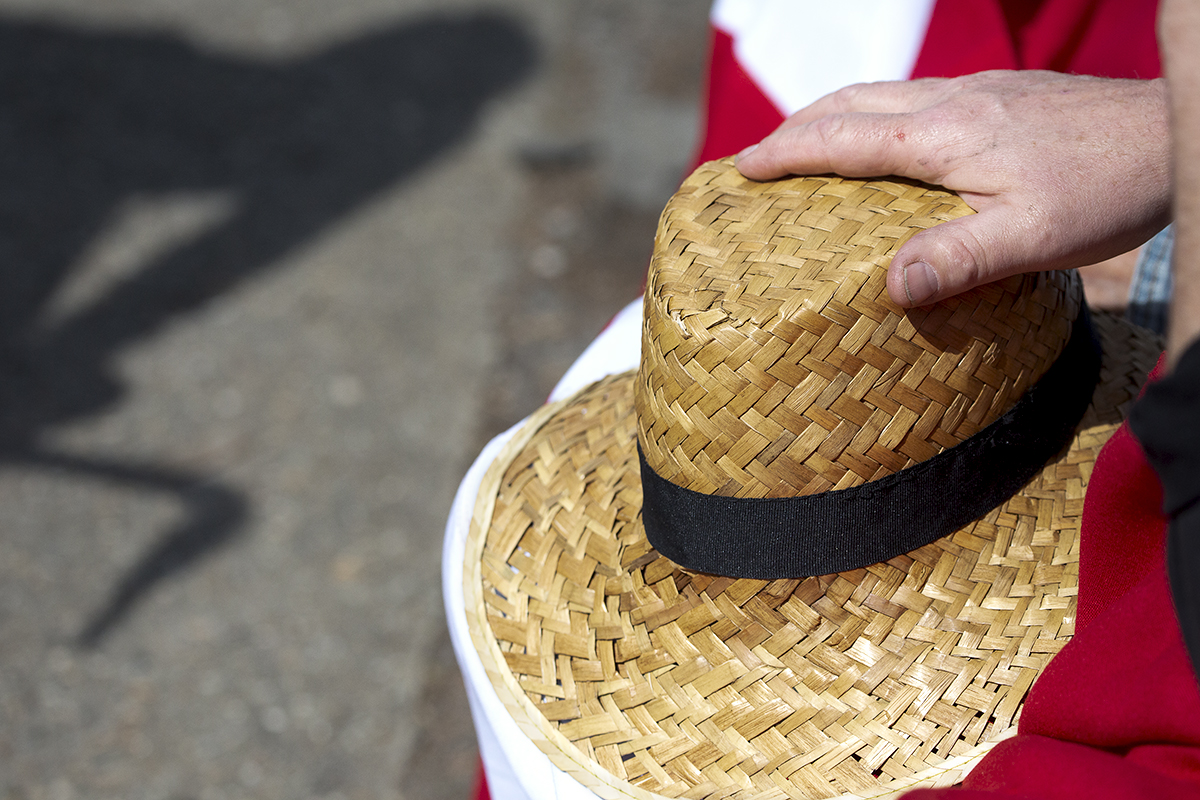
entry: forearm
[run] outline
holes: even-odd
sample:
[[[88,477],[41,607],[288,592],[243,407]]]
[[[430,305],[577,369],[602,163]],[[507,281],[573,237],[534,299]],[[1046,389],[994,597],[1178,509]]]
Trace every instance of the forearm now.
[[[1168,82],[1173,168],[1173,199],[1175,223],[1175,246],[1172,266],[1175,278],[1168,335],[1168,365],[1173,367],[1189,344],[1200,336],[1200,4],[1183,0],[1163,0],[1160,19],[1160,38],[1164,67]]]

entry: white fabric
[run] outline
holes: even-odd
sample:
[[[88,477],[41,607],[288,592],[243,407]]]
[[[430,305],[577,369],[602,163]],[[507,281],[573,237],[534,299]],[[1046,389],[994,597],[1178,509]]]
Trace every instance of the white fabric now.
[[[443,592],[451,638],[464,679],[490,791],[495,800],[592,800],[597,796],[557,767],[521,732],[496,695],[473,646],[467,626],[462,578],[466,539],[474,503],[484,472],[520,425],[489,441],[459,486],[448,521],[443,551]],[[551,395],[552,400],[562,399],[603,376],[635,369],[639,358],[642,301],[638,300],[624,308],[563,376]]]
[[[813,0],[716,0],[710,17],[713,25],[731,36],[737,62],[785,117],[831,92],[853,83],[908,79],[915,64],[932,12],[934,0],[840,0],[836,2],[817,2]]]

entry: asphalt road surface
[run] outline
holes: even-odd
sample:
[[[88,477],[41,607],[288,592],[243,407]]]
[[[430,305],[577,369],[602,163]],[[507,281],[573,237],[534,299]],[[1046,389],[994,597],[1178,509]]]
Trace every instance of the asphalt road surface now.
[[[708,3],[697,0],[509,0],[487,3],[381,0],[0,0],[0,799],[467,798],[477,771],[473,734],[441,611],[439,573],[441,531],[455,485],[484,440],[527,414],[610,315],[638,293],[659,210],[680,178],[695,141]]]

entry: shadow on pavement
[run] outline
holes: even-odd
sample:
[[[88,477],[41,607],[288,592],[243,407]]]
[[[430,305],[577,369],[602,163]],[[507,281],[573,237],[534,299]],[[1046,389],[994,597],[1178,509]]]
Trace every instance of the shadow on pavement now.
[[[535,61],[533,42],[514,21],[497,13],[427,18],[358,38],[302,60],[265,62],[214,55],[172,36],[99,33],[42,24],[0,21],[0,346],[0,465],[87,477],[169,494],[181,504],[186,518],[140,556],[77,635],[80,646],[100,644],[155,585],[227,544],[242,532],[251,500],[213,478],[163,465],[55,452],[43,444],[44,433],[56,426],[112,409],[125,390],[112,367],[120,350],[154,335],[174,317],[197,309],[271,266],[375,195],[391,188],[467,135],[487,100],[528,75]],[[118,281],[95,300],[47,325],[45,312],[81,257],[122,203],[139,194],[217,190],[233,195],[233,210],[223,221]]]

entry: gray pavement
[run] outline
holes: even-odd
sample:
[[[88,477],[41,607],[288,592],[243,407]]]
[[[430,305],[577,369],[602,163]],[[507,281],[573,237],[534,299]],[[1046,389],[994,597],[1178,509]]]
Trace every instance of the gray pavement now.
[[[0,799],[466,798],[476,777],[473,733],[441,613],[439,572],[441,529],[456,482],[484,440],[530,411],[605,320],[638,291],[660,207],[680,177],[694,142],[708,3],[700,0],[507,0],[489,4],[411,0],[0,0]]]

